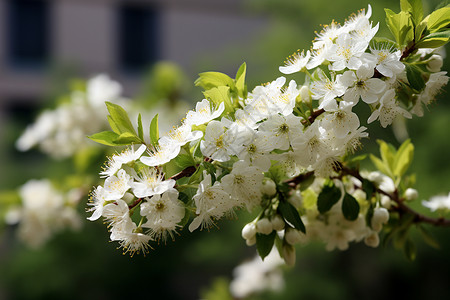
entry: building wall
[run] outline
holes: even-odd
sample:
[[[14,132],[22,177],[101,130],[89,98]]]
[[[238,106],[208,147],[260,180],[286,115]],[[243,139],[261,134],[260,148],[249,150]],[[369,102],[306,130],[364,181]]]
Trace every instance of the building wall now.
[[[122,70],[118,61],[118,6],[123,3],[158,7],[159,36],[157,45],[160,59],[171,60],[181,65],[188,73],[192,71],[197,61],[202,55],[221,50],[232,44],[240,44],[254,34],[263,30],[266,22],[264,19],[247,15],[241,11],[241,0],[142,0],[138,1],[100,0],[48,0],[50,7],[50,55],[52,64],[73,65],[85,77],[102,72],[108,73],[124,84],[126,95],[133,95],[139,88],[139,76]],[[7,42],[6,37],[8,16],[5,4],[7,0],[0,0],[0,109],[10,101],[33,99],[37,101],[44,96],[49,87],[49,77],[46,69],[26,70],[18,70],[8,63],[6,55]]]

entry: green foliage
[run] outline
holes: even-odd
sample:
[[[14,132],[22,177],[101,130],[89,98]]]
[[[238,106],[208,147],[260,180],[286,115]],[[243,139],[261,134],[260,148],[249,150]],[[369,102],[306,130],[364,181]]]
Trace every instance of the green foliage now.
[[[301,231],[304,233],[306,233],[305,225],[303,223],[297,210],[293,205],[288,202],[284,201],[280,201],[280,202],[278,206],[278,210],[281,216],[296,229]]]
[[[343,199],[342,206],[342,212],[345,218],[346,219],[352,221],[356,220],[358,217],[360,209],[360,207],[356,199],[351,195],[347,193],[346,193]]]
[[[443,7],[431,13],[427,18],[427,27],[430,32],[433,33],[445,28],[448,28],[450,24],[450,7]]]
[[[411,15],[415,25],[419,24],[421,21],[423,17],[423,8],[422,1],[420,0],[400,0],[401,11],[408,11]]]
[[[341,197],[343,192],[333,184],[330,185],[325,185],[318,197],[317,203],[317,207],[320,213],[323,214],[329,211],[333,205],[337,203]]]
[[[403,11],[397,14],[393,12],[393,11],[389,9],[385,9],[386,15],[386,23],[388,27],[395,39],[399,47],[399,48],[403,48],[411,42],[414,38],[414,25],[411,19],[411,16],[409,12]]]
[[[392,146],[381,140],[376,141],[379,143],[380,147],[381,160],[375,156],[371,154],[370,157],[372,161],[378,170],[392,178],[397,187],[402,177],[406,172],[412,162],[414,154],[414,146],[408,138],[397,150]]]
[[[98,143],[109,146],[120,146],[120,144],[115,142],[116,138],[117,140],[119,136],[117,133],[109,131],[105,131],[90,135],[92,136],[88,136],[88,138]]]
[[[259,256],[264,260],[264,259],[271,251],[273,247],[275,239],[276,233],[276,231],[273,231],[268,235],[260,233],[256,233],[256,245]]]
[[[107,108],[110,115],[107,116],[110,126],[113,131],[104,131],[87,137],[98,143],[109,146],[117,146],[128,145],[136,143],[140,144],[144,144],[141,117],[139,114],[138,122],[138,126],[139,136],[136,132],[130,120],[126,111],[120,106],[109,102],[105,102]]]
[[[105,102],[107,108],[110,115],[110,119],[109,120],[114,123],[114,126],[110,123],[112,130],[118,134],[120,134],[128,132],[133,133],[136,135],[136,133],[130,120],[126,111],[120,106],[116,104],[109,102]]]
[[[236,74],[236,78],[232,80],[228,75],[218,72],[205,72],[199,74],[199,78],[195,81],[195,85],[203,88],[204,89],[203,93],[205,97],[213,102],[216,107],[224,102],[225,108],[224,114],[232,113],[238,105],[238,98],[246,98],[247,94],[247,86],[245,81],[246,71],[246,65],[244,62],[239,68]]]
[[[203,92],[204,96],[208,99],[212,101],[217,108],[221,103],[224,103],[225,107],[224,113],[226,114],[230,113],[234,111],[233,105],[230,92],[230,87],[226,86],[218,86],[220,87],[215,87],[207,90]]]
[[[149,129],[150,135],[150,140],[153,145],[157,145],[158,144],[159,136],[159,127],[158,118],[158,114],[156,114],[153,118],[150,125],[150,131]]]
[[[405,63],[406,70],[408,82],[409,82],[411,87],[413,88],[416,93],[420,93],[425,87],[425,80],[423,79],[422,72],[420,68],[413,64]]]
[[[139,112],[138,119],[138,135],[139,137],[143,142],[144,138],[143,127],[142,122],[142,118],[140,113]]]

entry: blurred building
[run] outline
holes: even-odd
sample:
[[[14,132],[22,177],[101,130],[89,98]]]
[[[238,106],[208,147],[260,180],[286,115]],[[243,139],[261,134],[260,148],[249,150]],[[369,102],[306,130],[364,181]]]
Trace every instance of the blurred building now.
[[[242,9],[242,0],[40,0],[0,0],[0,115],[6,111],[28,106],[38,107],[37,103],[45,96],[52,83],[49,77],[52,68],[71,66],[77,70],[77,75],[88,76],[105,71],[124,85],[126,95],[131,96],[139,87],[140,75],[156,60],[171,60],[177,62],[188,72],[194,73],[194,65],[202,55],[223,49],[232,44],[243,43],[254,34],[263,30],[266,23],[264,19],[246,14]]]

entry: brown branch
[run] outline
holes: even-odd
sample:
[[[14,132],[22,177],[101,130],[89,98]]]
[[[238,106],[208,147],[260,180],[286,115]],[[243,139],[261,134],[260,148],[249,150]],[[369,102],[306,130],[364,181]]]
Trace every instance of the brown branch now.
[[[195,171],[198,169],[194,166],[190,166],[186,168],[185,169],[169,178],[170,179],[176,180],[180,179],[184,177],[188,177],[195,173]]]
[[[384,191],[376,187],[375,188],[377,193],[382,194],[387,196],[397,204],[391,208],[392,211],[396,211],[400,214],[408,213],[414,215],[413,223],[425,223],[436,226],[443,226],[445,227],[450,226],[450,220],[442,217],[436,218],[428,217],[414,210],[408,206],[404,204],[404,199],[398,195],[398,190],[395,190],[392,194]],[[364,179],[357,170],[349,168],[341,164],[340,169],[343,175],[348,175],[352,176],[356,178],[362,182]]]
[[[415,45],[416,45],[414,41],[412,41],[404,50],[400,58],[400,62],[401,61],[405,59],[416,50]]]
[[[311,115],[309,116],[307,120],[303,120],[300,122],[304,125],[305,125],[309,122],[311,125],[315,120],[315,119],[323,113],[326,111],[323,109],[318,109],[320,110],[313,111]]]
[[[312,176],[314,175],[314,171],[309,171],[311,172],[303,173],[297,176],[286,181],[284,182],[286,183],[292,188],[296,188],[300,183],[308,179]]]
[[[135,207],[141,202],[142,202],[143,199],[141,198],[137,198],[139,199],[136,199],[133,203],[128,206],[130,210]]]

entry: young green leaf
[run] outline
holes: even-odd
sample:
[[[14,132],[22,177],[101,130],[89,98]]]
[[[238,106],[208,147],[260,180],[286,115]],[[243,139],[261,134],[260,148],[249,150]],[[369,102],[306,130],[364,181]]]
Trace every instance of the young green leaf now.
[[[122,134],[120,133],[128,132],[136,134],[135,130],[130,120],[126,111],[120,106],[116,104],[109,102],[105,102],[106,105],[111,118],[115,125],[115,128],[119,131],[115,133],[117,133]]]
[[[447,28],[450,24],[450,7],[444,7],[435,11],[428,16],[427,25],[428,30],[432,33],[439,31],[440,29]]]
[[[372,154],[370,154],[370,158],[372,162],[379,171],[391,177],[393,176],[391,173],[391,172],[388,165],[380,159]]]
[[[259,233],[256,233],[256,244],[258,253],[260,256],[262,260],[270,253],[273,247],[275,239],[276,233],[275,231],[271,231],[273,232],[267,235]]]
[[[329,211],[333,205],[337,203],[341,197],[342,195],[341,190],[334,185],[330,186],[326,185],[322,190],[318,197],[317,203],[317,207],[320,213],[323,214]]]
[[[93,134],[93,135],[87,137],[90,139],[98,143],[109,146],[118,146],[121,144],[117,144],[115,141],[119,136],[120,135],[116,133],[111,131],[104,131],[102,132]]]
[[[218,72],[204,72],[199,74],[199,78],[195,81],[195,86],[199,86],[206,90],[222,86],[227,86],[231,88],[234,88],[234,81],[228,75]]]
[[[441,31],[433,33],[432,33],[426,36],[416,44],[417,49],[418,48],[435,48],[440,47],[446,44],[450,41],[450,30],[443,30],[445,31]]]
[[[236,75],[235,84],[238,94],[238,95],[244,99],[247,97],[247,88],[245,83],[246,71],[246,63],[244,62],[239,68]]]
[[[151,142],[153,145],[157,145],[159,138],[159,129],[158,118],[158,114],[156,114],[153,118],[150,125],[150,138]]]
[[[392,34],[400,47],[402,48],[414,40],[414,28],[410,13],[408,12],[402,11],[396,15],[391,9],[385,9],[386,15],[386,23]]]
[[[396,154],[395,157],[394,163],[393,170],[394,175],[400,177],[404,175],[409,167],[413,159],[414,153],[414,147],[408,138],[402,145],[401,145]]]
[[[402,12],[403,11],[409,11],[411,14],[415,25],[419,24],[423,17],[423,8],[422,1],[420,0],[401,0],[400,3]]]
[[[138,135],[141,140],[144,141],[144,137],[142,121],[141,115],[139,112],[138,119]]]
[[[212,101],[217,108],[221,104],[219,103],[224,103],[225,105],[225,109],[224,114],[234,111],[233,105],[231,101],[230,88],[231,87],[223,86],[219,86],[221,87],[212,88],[208,90],[203,92],[204,96]]]
[[[288,222],[293,225],[296,229],[301,231],[306,234],[306,230],[304,225],[296,208],[291,204],[285,201],[280,201],[278,208],[280,215]]]
[[[134,143],[138,143],[140,144],[144,142],[137,136],[137,135],[130,132],[125,132],[121,134],[113,141],[117,144],[122,145],[128,145]]]
[[[360,209],[359,203],[357,201],[354,197],[347,193],[346,193],[343,199],[342,206],[342,212],[345,218],[346,219],[352,221],[356,220],[358,217]]]

